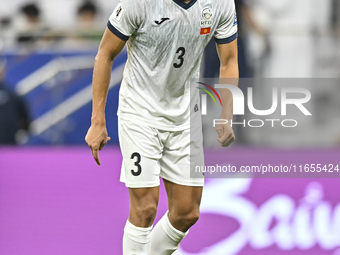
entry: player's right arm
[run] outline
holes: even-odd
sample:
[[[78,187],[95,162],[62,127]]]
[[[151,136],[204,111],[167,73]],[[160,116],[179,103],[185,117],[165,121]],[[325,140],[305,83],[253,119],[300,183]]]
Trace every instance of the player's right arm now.
[[[100,165],[98,151],[101,150],[110,139],[108,135],[106,127],[105,108],[110,80],[113,62],[115,58],[122,50],[126,42],[115,35],[107,28],[106,28],[97,53],[95,60],[93,75],[92,87],[93,99],[92,110],[91,125],[85,138],[86,142],[91,149],[92,154],[97,164]]]

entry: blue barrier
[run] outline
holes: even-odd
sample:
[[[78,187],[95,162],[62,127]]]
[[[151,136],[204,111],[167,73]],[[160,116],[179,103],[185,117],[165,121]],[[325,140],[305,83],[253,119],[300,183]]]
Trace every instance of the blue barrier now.
[[[6,86],[20,94],[24,97],[28,107],[32,121],[31,130],[32,131],[26,144],[29,145],[53,145],[76,144],[84,144],[84,140],[87,130],[90,125],[91,109],[91,100],[82,98],[83,94],[89,95],[89,90],[92,78],[93,66],[93,60],[97,51],[65,52],[56,52],[39,52],[26,55],[14,53],[8,53],[3,55],[7,62],[7,71],[5,79]],[[118,94],[119,96],[120,79],[115,82],[109,91],[107,103],[107,125],[108,131],[112,139],[110,144],[118,144],[117,122]],[[127,55],[124,50],[115,60],[113,67],[113,71],[117,69],[121,70],[122,66],[126,61]],[[82,102],[75,102],[72,106],[72,101],[78,98]],[[87,60],[87,64],[81,61],[81,57]],[[63,107],[66,107],[67,111],[63,111]],[[79,69],[77,66],[77,61],[79,62]],[[66,65],[71,65],[68,69]],[[72,110],[69,110],[71,105]]]

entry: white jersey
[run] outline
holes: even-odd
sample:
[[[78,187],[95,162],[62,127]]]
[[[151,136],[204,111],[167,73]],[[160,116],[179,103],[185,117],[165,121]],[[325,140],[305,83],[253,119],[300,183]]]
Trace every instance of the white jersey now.
[[[108,26],[112,33],[127,42],[128,58],[124,71],[122,84],[120,90],[118,114],[120,118],[159,129],[172,131],[185,129],[190,127],[190,110],[190,101],[199,103],[198,89],[194,95],[190,95],[190,84],[192,78],[198,78],[200,64],[204,49],[210,39],[214,36],[217,43],[221,44],[228,43],[237,38],[237,21],[234,0],[192,0],[187,4],[180,0],[121,0],[109,19]]]

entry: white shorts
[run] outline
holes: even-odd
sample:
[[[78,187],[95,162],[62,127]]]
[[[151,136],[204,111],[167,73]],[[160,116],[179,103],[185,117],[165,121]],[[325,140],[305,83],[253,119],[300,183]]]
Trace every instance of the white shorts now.
[[[127,187],[133,188],[152,187],[160,186],[160,177],[174,183],[189,186],[204,186],[204,176],[192,178],[190,176],[190,170],[194,170],[194,165],[204,166],[204,161],[202,135],[201,127],[197,127],[195,131],[196,135],[191,134],[192,141],[190,141],[190,128],[179,131],[163,131],[152,127],[139,125],[130,121],[119,118],[118,124],[120,145],[123,158],[120,181],[125,183]]]

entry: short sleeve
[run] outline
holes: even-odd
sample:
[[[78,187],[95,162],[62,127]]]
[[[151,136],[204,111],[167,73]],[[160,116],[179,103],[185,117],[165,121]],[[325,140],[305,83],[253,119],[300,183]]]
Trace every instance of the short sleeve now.
[[[235,4],[233,0],[229,0],[227,1],[223,1],[223,8],[219,23],[216,30],[214,34],[214,36],[216,43],[220,44],[224,44],[229,43],[233,41],[237,38],[238,34],[237,33],[237,16],[235,6]]]
[[[117,6],[113,12],[110,17],[107,25],[109,30],[118,37],[126,42],[132,34],[138,29],[140,22],[140,10],[137,10],[140,8],[136,1],[133,2],[129,0],[122,0]]]

